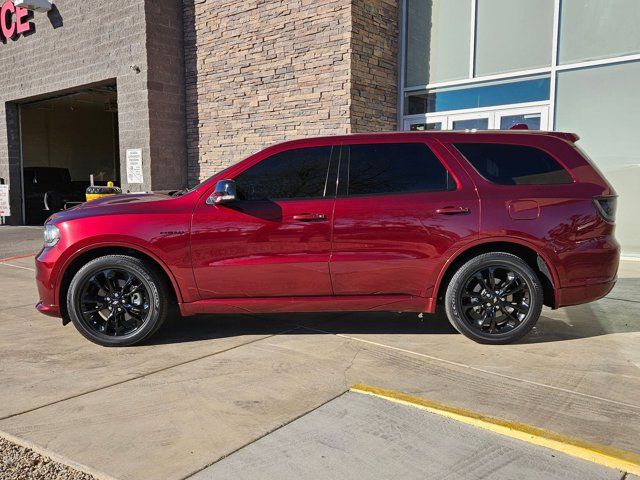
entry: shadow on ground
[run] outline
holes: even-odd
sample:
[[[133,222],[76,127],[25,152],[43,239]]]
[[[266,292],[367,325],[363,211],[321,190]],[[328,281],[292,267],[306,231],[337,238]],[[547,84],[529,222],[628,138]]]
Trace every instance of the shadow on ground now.
[[[290,334],[336,333],[351,334],[380,333],[442,335],[458,334],[443,315],[425,315],[423,319],[418,318],[417,314],[377,312],[369,313],[351,312],[347,313],[298,314],[265,314],[224,316],[206,315],[173,319],[158,335],[148,341],[147,344],[165,344],[198,341],[242,335],[271,335],[286,331]]]
[[[441,310],[436,315],[425,315],[421,319],[414,313],[360,312],[285,314],[200,316],[175,319],[158,335],[150,340],[149,344],[167,344],[198,341],[242,335],[270,335],[286,331],[290,334],[328,333],[353,335],[366,334],[427,335],[457,335],[456,331],[450,324]],[[620,280],[611,297],[598,302],[557,310],[545,309],[536,327],[518,343],[527,344],[568,341],[617,333],[640,332],[640,301],[634,299],[632,292],[640,291],[640,278],[625,278]]]

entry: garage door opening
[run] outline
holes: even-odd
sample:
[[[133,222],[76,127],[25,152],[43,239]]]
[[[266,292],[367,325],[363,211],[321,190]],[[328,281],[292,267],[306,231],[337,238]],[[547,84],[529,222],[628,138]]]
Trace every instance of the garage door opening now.
[[[20,105],[20,117],[22,150],[25,222],[29,225],[42,224],[51,214],[84,201],[86,190],[93,176],[94,185],[106,185],[110,180],[118,187],[120,183],[120,169],[117,110],[117,89],[115,85],[102,86],[59,95],[46,99]]]

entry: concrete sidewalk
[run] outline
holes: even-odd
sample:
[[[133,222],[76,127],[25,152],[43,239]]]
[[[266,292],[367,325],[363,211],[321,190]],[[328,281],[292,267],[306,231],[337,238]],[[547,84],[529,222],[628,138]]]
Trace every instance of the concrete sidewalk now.
[[[250,480],[261,478],[280,479],[318,479],[337,478],[345,480],[376,479],[392,479],[511,480],[619,480],[624,476],[622,472],[470,426],[407,406],[360,394],[349,392],[194,475],[191,480],[215,480],[219,479]]]
[[[0,263],[0,430],[100,472],[122,479],[182,479],[194,474],[341,395],[357,382],[405,392],[489,415],[528,424],[624,450],[640,453],[640,349],[640,262],[623,263],[619,283],[609,297],[593,304],[556,311],[545,310],[536,330],[519,344],[496,347],[481,346],[454,332],[443,317],[427,317],[421,321],[415,315],[374,314],[246,316],[220,316],[184,319],[147,345],[123,349],[105,349],[89,343],[70,326],[63,328],[59,321],[38,314],[33,307],[37,301],[32,257]],[[401,428],[380,435],[401,435]]]

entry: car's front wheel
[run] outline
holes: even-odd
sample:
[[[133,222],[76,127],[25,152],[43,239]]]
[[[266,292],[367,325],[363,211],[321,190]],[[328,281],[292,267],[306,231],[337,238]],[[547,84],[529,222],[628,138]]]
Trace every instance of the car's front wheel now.
[[[72,279],[67,296],[67,307],[70,317],[78,331],[89,340],[103,346],[128,346],[141,342],[156,332],[167,318],[169,306],[167,285],[156,269],[147,265],[138,258],[121,255],[107,255],[93,260],[82,267]]]
[[[536,273],[526,262],[514,255],[502,252],[494,252],[480,255],[466,262],[453,276],[448,286],[445,298],[445,304],[447,315],[451,323],[458,331],[476,342],[488,344],[505,344],[513,342],[523,337],[534,327],[540,315],[543,303],[543,291]]]

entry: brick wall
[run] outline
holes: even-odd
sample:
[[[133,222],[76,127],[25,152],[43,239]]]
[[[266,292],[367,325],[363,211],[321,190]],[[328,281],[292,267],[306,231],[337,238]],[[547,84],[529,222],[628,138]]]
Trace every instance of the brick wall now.
[[[190,184],[271,144],[299,137],[340,134],[364,130],[393,130],[396,124],[397,1],[387,0],[366,1],[362,0],[296,0],[240,2],[233,0],[185,0],[184,5],[187,106],[187,135]]]

